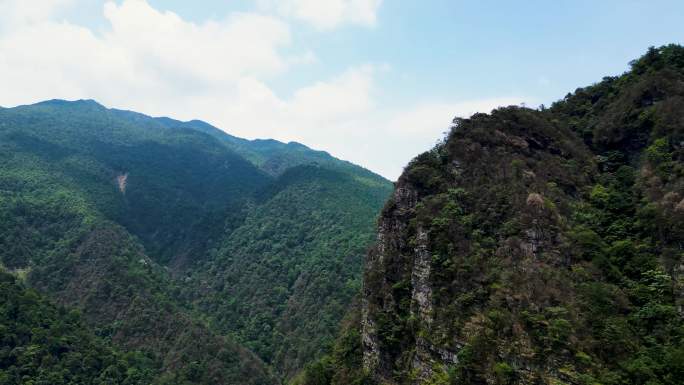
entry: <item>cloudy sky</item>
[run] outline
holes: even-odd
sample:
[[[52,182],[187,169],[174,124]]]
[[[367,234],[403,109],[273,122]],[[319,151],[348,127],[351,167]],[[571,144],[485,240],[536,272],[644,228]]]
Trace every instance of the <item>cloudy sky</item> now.
[[[9,107],[51,99],[94,99],[107,106],[185,120],[201,118],[234,135],[247,138],[268,138],[300,142],[362,165],[394,180],[411,157],[431,147],[448,128],[452,118],[509,104],[547,105],[575,88],[627,70],[627,63],[651,46],[684,41],[684,3],[680,0],[537,0],[222,0],[189,1],[185,0],[0,0],[0,106]]]

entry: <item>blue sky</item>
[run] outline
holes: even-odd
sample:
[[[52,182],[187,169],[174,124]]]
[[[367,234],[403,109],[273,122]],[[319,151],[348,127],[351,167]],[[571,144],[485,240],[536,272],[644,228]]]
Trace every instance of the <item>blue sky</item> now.
[[[270,137],[285,141],[295,140],[352,161],[394,180],[412,157],[430,147],[448,129],[451,119],[505,104],[547,105],[576,88],[625,71],[629,61],[641,55],[650,46],[684,41],[684,1],[663,0],[452,1],[347,0],[256,0],[191,2],[178,0],[44,0],[40,1],[0,0],[0,84],[0,106],[32,103],[46,98],[93,98],[108,106],[185,119],[204,119],[230,133],[247,138]]]

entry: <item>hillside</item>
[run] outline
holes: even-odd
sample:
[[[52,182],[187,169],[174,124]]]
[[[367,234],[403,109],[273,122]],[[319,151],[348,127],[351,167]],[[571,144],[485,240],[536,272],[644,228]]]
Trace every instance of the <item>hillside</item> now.
[[[239,300],[265,314],[273,314],[273,324],[282,319],[276,309],[298,300],[310,304],[312,315],[330,319],[326,326],[306,335],[307,343],[290,348],[307,352],[287,369],[296,372],[310,354],[327,351],[326,346],[351,299],[350,291],[359,288],[363,254],[370,241],[374,217],[391,189],[391,183],[359,167],[328,156],[328,165],[305,159],[277,175],[270,174],[226,144],[232,137],[197,121],[183,122],[106,108],[92,101],[53,101],[0,110],[0,261],[7,269],[25,274],[28,285],[66,309],[78,309],[93,332],[122,352],[139,350],[153,359],[158,383],[274,383],[282,374],[271,369],[275,346],[263,345],[261,335],[249,336],[250,325],[218,323],[219,317],[244,317],[224,311],[234,292],[213,291],[205,294],[197,288],[224,286],[224,274],[230,274],[235,292],[252,294]],[[251,227],[273,221],[298,222],[278,191],[303,191],[318,184],[330,187],[328,194],[301,196],[303,210],[319,213],[308,225],[313,247],[304,247],[292,240],[279,246],[278,257],[289,266],[291,276],[280,284],[285,291],[273,297],[270,282],[253,283],[253,270],[232,268],[225,255],[246,255],[240,248],[250,249],[251,257],[261,257],[254,244],[293,237],[304,229],[286,225],[254,239]],[[335,227],[338,241],[348,246],[338,252],[315,234],[319,221]],[[341,258],[347,258],[340,273],[345,281],[332,281],[326,295],[314,290],[321,278],[337,272]],[[303,179],[293,178],[298,168],[320,170]],[[297,150],[316,158],[319,153],[299,145]],[[357,215],[353,220],[344,219],[347,212]],[[340,176],[340,184],[326,173]],[[260,359],[242,345],[255,349]]]
[[[249,381],[255,384],[274,383],[264,365],[249,352],[213,333],[200,323],[191,319],[174,298],[175,285],[164,269],[146,254],[140,243],[120,226],[103,217],[88,198],[88,194],[73,184],[71,179],[54,170],[54,163],[48,164],[38,157],[15,151],[3,151],[2,171],[0,181],[0,238],[2,263],[12,270],[23,269],[29,284],[61,305],[81,312],[88,325],[99,335],[124,350],[141,350],[152,357],[156,368],[155,377],[161,384],[183,379],[197,362],[204,362],[208,368],[200,374],[189,374],[194,383],[210,383],[218,381],[238,384],[246,373],[250,373]],[[119,188],[109,181],[112,191]]]
[[[366,259],[362,304],[349,317],[331,355],[310,366],[298,382],[310,384],[378,383],[385,384],[680,384],[684,374],[684,47],[673,45],[654,49],[632,63],[630,72],[573,92],[547,110],[509,107],[455,121],[453,128],[441,144],[414,159],[406,168],[379,219],[377,243]]]
[[[189,255],[201,255],[210,240],[221,236],[223,230],[221,226],[243,197],[268,183],[270,179],[250,163],[226,148],[210,136],[192,130],[168,128],[143,115],[109,110],[92,101],[67,102],[55,100],[34,105],[0,110],[0,132],[3,136],[4,153],[17,167],[31,164],[53,175],[61,175],[57,183],[68,183],[86,195],[86,199],[111,220],[123,225],[141,240],[152,257],[159,263],[180,264]],[[113,180],[126,176],[126,189],[112,188]]]
[[[306,363],[327,350],[333,339],[342,316],[351,300],[360,290],[364,254],[371,242],[375,217],[389,192],[387,184],[370,181],[315,165],[295,167],[287,171],[268,189],[261,192],[256,206],[247,216],[243,224],[226,238],[206,264],[189,277],[189,285],[194,291],[191,295],[203,314],[210,315],[211,324],[221,331],[232,335],[288,377],[295,374]]]
[[[153,379],[154,368],[151,360],[140,352],[120,353],[89,331],[77,312],[55,306],[36,292],[25,287],[14,277],[4,271],[0,271],[0,339],[3,347],[0,351],[0,384],[38,384],[42,383],[57,384],[77,383],[82,384],[149,384]]]

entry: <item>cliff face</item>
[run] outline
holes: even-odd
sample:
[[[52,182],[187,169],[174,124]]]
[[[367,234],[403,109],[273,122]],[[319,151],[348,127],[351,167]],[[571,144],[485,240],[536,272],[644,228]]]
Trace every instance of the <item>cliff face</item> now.
[[[390,382],[397,368],[404,368],[412,383],[424,383],[441,371],[436,368],[459,364],[459,354],[472,336],[485,332],[482,316],[488,307],[525,308],[533,295],[537,307],[558,302],[567,289],[562,282],[549,293],[543,282],[551,267],[569,265],[562,249],[565,242],[561,232],[579,188],[586,186],[595,166],[579,139],[573,137],[569,131],[531,110],[510,108],[497,111],[493,116],[480,115],[468,120],[460,121],[449,139],[436,149],[417,158],[398,181],[395,193],[380,218],[377,247],[369,254],[365,279],[363,321],[364,365],[378,374],[378,379]],[[502,354],[519,355],[521,349],[509,345]],[[522,285],[510,285],[513,278]],[[516,337],[529,338],[523,334]]]
[[[676,384],[684,375],[683,279],[684,209],[684,49],[676,45],[654,49],[633,64],[631,72],[578,91],[545,110],[510,107],[454,121],[454,127],[444,142],[413,160],[402,175],[379,220],[377,243],[367,257],[359,327],[363,371],[381,384],[480,384],[545,383],[554,384],[627,383]]]

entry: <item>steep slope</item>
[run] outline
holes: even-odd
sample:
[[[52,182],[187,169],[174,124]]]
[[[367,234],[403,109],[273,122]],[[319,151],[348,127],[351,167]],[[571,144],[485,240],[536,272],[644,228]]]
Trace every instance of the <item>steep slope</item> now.
[[[215,140],[203,134],[166,132],[164,127],[146,126],[113,116],[111,112],[92,102],[52,102],[0,111],[0,191],[0,256],[7,267],[29,269],[28,282],[63,305],[81,310],[86,320],[108,339],[124,349],[141,349],[153,356],[158,370],[154,377],[161,383],[186,380],[192,383],[273,383],[272,377],[259,359],[230,341],[213,333],[182,310],[175,296],[178,287],[155,261],[168,261],[158,247],[167,239],[177,237],[183,242],[207,240],[207,235],[195,230],[196,224],[211,218],[196,215],[219,208],[228,208],[223,196],[239,195],[247,189],[262,185],[269,178],[249,163],[230,153]],[[118,220],[141,239],[155,258],[150,258],[141,245],[113,220]],[[125,189],[116,177],[127,174]],[[223,166],[213,170],[203,170],[195,167]],[[238,177],[243,185],[233,182]],[[219,221],[229,223],[224,216]]]
[[[197,312],[208,319],[213,327],[238,339],[286,377],[291,377],[313,358],[329,350],[337,327],[353,296],[359,290],[363,255],[371,241],[372,225],[377,213],[391,190],[391,183],[370,171],[294,142],[287,144],[273,140],[246,140],[232,136],[202,121],[183,122],[167,118],[155,118],[169,128],[182,128],[196,130],[210,135],[276,179],[258,192],[248,206],[239,208],[233,217],[235,226],[225,228],[226,236],[212,247],[204,261],[186,272],[183,286],[186,299],[196,305]],[[143,115],[121,111],[120,113],[144,119]]]
[[[29,284],[64,306],[81,311],[86,321],[103,337],[122,349],[141,350],[153,359],[155,384],[183,382],[210,384],[215,382],[266,384],[273,383],[269,373],[260,360],[234,343],[214,334],[183,311],[174,297],[177,288],[166,272],[144,253],[143,247],[121,227],[106,219],[88,199],[89,194],[84,193],[39,158],[16,152],[2,152],[0,179],[0,255],[5,266],[26,270]]]
[[[248,214],[244,223],[227,237],[206,265],[196,271],[189,284],[195,291],[191,295],[203,313],[211,316],[211,324],[219,330],[233,335],[286,376],[294,375],[308,361],[326,351],[333,339],[342,316],[351,300],[360,288],[363,256],[372,240],[372,231],[376,213],[390,192],[390,184],[382,179],[368,180],[316,165],[295,167],[287,171],[272,185],[261,193],[254,209]]]
[[[684,47],[670,46],[654,49],[633,64],[630,72],[573,93],[549,109],[536,110],[510,107],[456,121],[445,142],[410,162],[381,215],[376,246],[367,257],[361,310],[344,330],[332,355],[309,367],[301,383],[466,384],[679,384],[684,376],[684,60]]]

